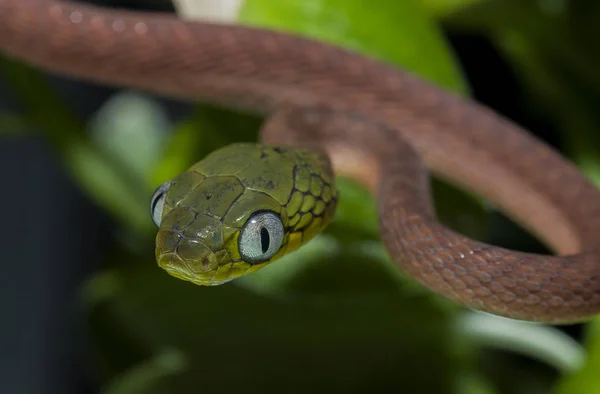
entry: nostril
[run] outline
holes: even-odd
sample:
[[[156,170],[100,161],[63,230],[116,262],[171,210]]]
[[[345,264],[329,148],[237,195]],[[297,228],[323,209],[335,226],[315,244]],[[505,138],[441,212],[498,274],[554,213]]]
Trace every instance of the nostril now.
[[[187,261],[187,265],[193,272],[198,274],[203,273],[209,272],[215,270],[218,266],[218,262],[216,257],[212,252],[211,254],[199,260]]]

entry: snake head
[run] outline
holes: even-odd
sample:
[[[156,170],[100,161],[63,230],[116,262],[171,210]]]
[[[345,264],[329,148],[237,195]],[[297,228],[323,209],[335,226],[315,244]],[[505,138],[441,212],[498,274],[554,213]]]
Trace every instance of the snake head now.
[[[321,231],[332,218],[336,203],[335,189],[324,185],[322,179],[313,175],[322,168],[313,168],[323,161],[308,160],[313,157],[308,153],[301,155],[291,148],[282,148],[251,144],[235,144],[214,152],[188,170],[160,186],[154,193],[151,203],[152,218],[159,229],[156,238],[156,257],[158,265],[173,276],[200,285],[218,285],[255,271],[295,249]],[[310,185],[313,178],[320,182],[319,188],[313,179],[313,191],[318,189],[319,195],[311,194]],[[324,190],[326,199],[320,196]]]

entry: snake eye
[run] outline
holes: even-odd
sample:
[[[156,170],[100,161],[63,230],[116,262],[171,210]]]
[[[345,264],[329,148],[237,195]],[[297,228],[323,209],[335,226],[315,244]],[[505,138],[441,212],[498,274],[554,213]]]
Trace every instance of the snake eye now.
[[[252,215],[245,224],[241,231],[239,238],[239,251],[243,260],[250,263],[265,262],[275,255],[282,245],[284,234],[284,228],[279,216],[272,212],[268,211],[261,211]]]
[[[154,193],[151,199],[150,208],[150,213],[153,221],[156,226],[159,227],[162,220],[163,209],[167,192],[173,181],[168,181],[159,186]]]

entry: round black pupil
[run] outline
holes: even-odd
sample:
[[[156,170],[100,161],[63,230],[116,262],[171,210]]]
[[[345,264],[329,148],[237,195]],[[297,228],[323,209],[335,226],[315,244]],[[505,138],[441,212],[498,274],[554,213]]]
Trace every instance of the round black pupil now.
[[[266,253],[269,249],[270,237],[268,230],[266,228],[262,227],[260,231],[262,253]]]

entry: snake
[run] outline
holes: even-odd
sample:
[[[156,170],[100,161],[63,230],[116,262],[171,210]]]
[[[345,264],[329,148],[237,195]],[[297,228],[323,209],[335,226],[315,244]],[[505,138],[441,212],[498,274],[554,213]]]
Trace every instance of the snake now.
[[[326,154],[317,150],[265,144],[238,143],[216,150],[181,174],[158,187],[151,200],[151,216],[159,229],[156,239],[157,263],[172,276],[201,285],[218,285],[255,271],[284,255],[297,249],[325,228],[334,216],[337,200],[337,192],[330,163]]]
[[[600,252],[597,247],[600,230],[600,193],[571,161],[512,121],[469,98],[462,97],[395,66],[334,45],[275,30],[240,25],[183,20],[172,14],[135,12],[53,0],[0,0],[0,51],[3,55],[58,75],[190,101],[207,102],[264,117],[257,144],[235,144],[212,153],[157,189],[151,200],[152,218],[159,227],[156,239],[156,262],[173,276],[202,285],[215,285],[254,271],[291,252],[320,232],[334,215],[337,198],[334,176],[348,176],[360,182],[376,197],[381,240],[400,270],[433,292],[467,308],[515,319],[557,324],[585,321],[600,312]],[[487,199],[551,249],[549,254],[536,254],[507,249],[469,238],[437,221],[429,184],[432,174]]]

